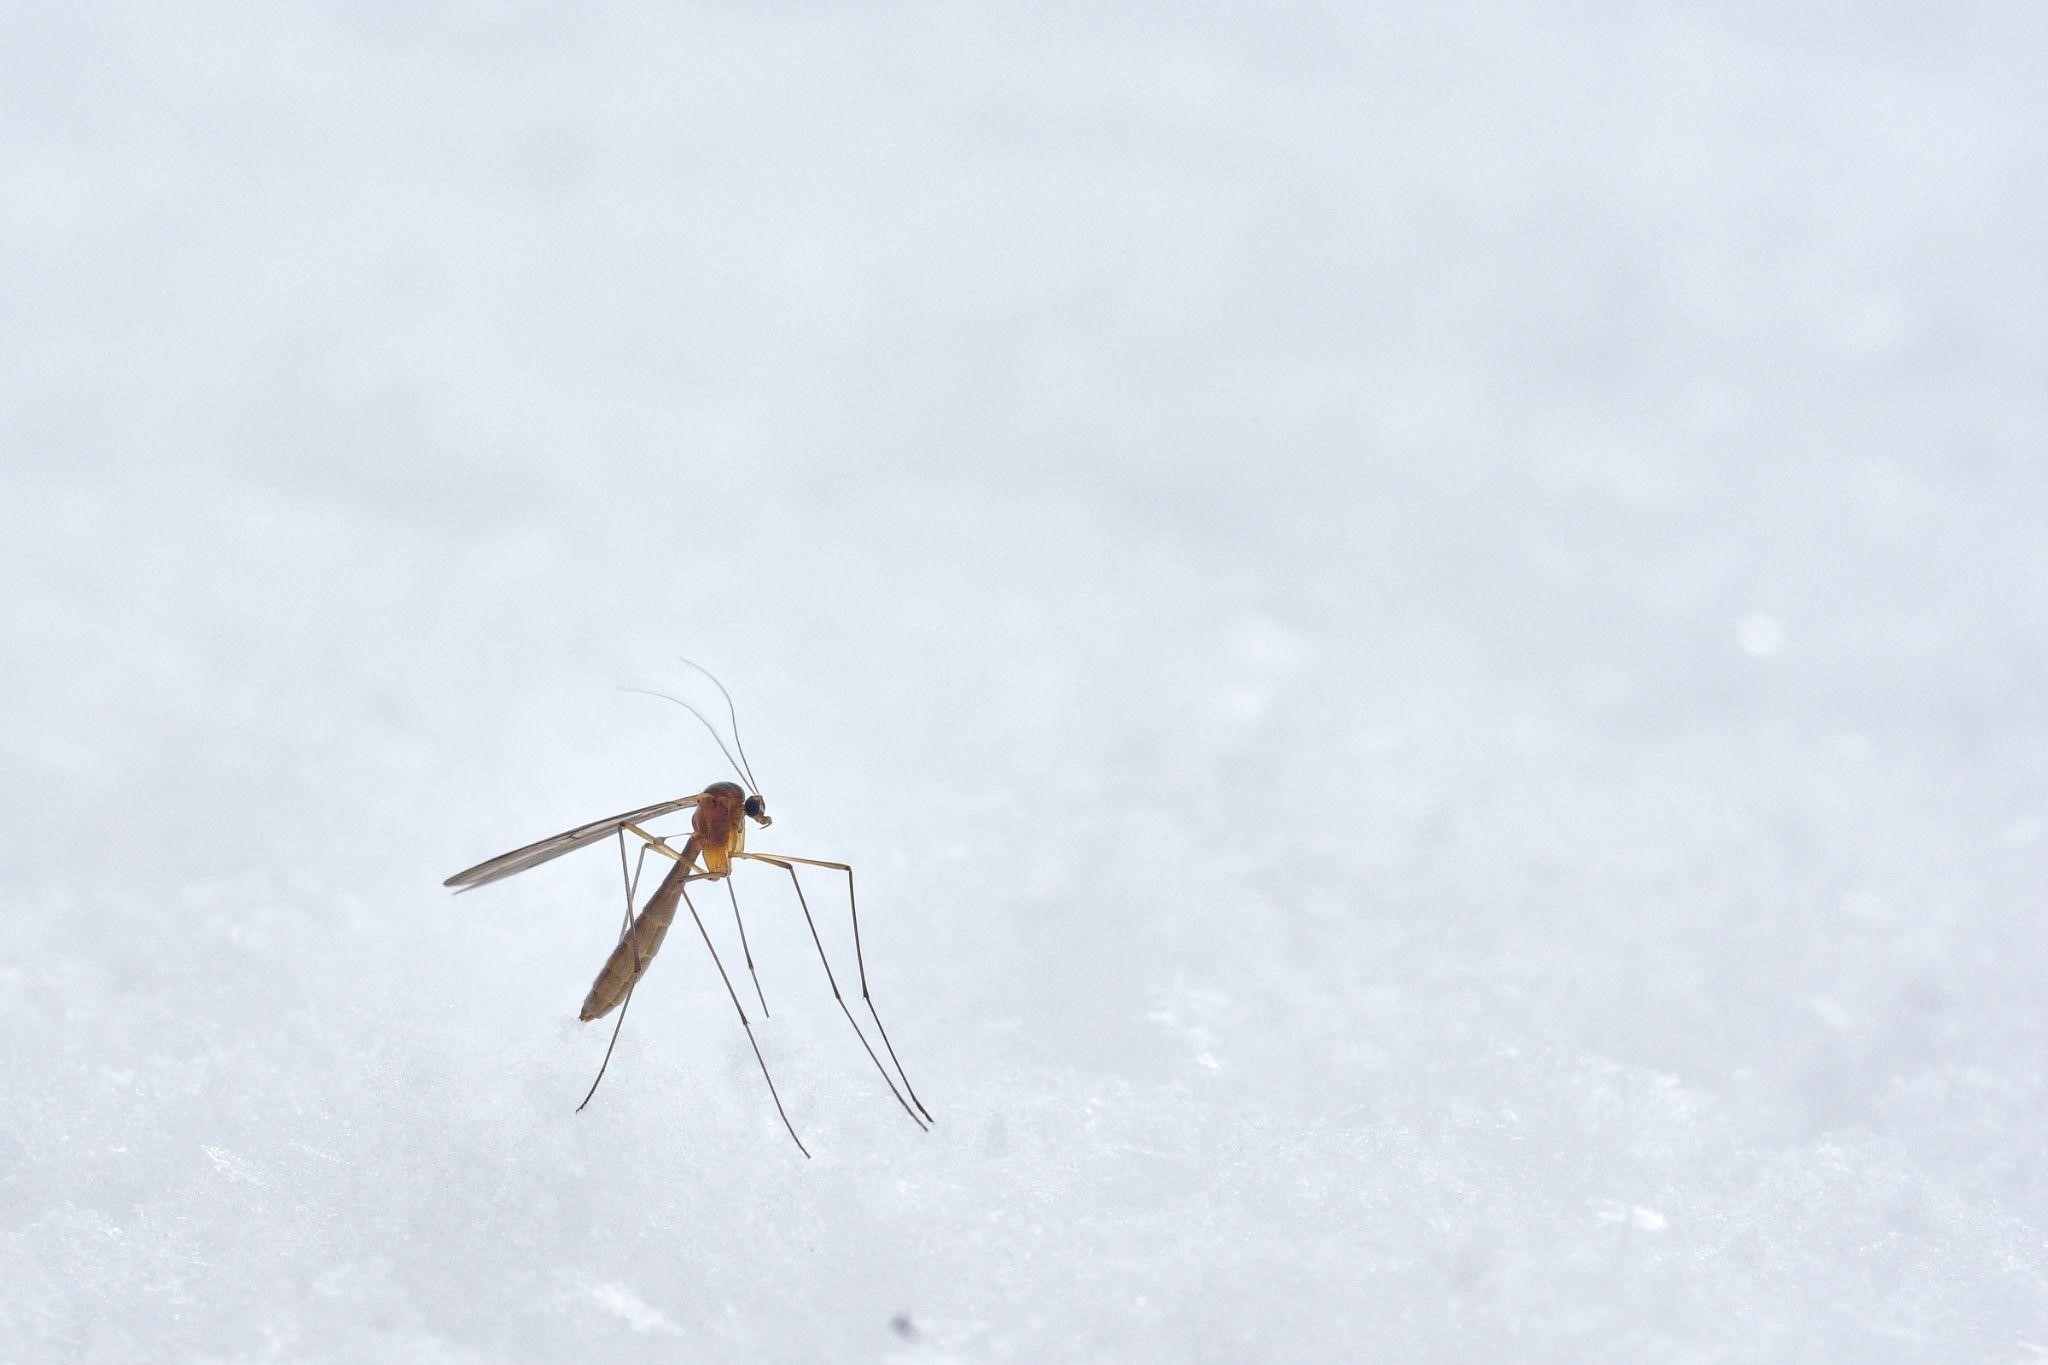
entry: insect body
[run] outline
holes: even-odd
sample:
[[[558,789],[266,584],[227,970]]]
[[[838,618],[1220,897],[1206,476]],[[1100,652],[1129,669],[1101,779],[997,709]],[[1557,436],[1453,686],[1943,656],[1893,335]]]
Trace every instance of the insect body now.
[[[695,794],[595,821],[488,860],[447,879],[445,885],[467,892],[610,837],[617,838],[626,904],[620,939],[593,983],[579,1013],[583,1021],[597,1020],[617,1009],[620,1014],[597,1076],[579,1109],[588,1104],[604,1074],[633,992],[664,942],[679,907],[686,908],[735,1007],[782,1121],[801,1150],[808,1154],[786,1114],[740,998],[689,895],[688,884],[712,879],[725,882],[749,972],[765,1018],[767,1013],[731,880],[736,861],[755,861],[787,872],[836,1002],[899,1105],[921,1128],[932,1119],[908,1081],[869,994],[862,953],[852,867],[845,864],[746,850],[747,824],[772,825],[763,797],[732,782],[720,781]],[[882,1062],[842,994],[796,871],[797,864],[845,873],[862,1002],[895,1072]],[[649,851],[673,860],[668,872],[636,915],[633,907],[641,867]],[[678,849],[642,826],[685,809],[691,810],[692,832]],[[627,872],[626,836],[640,840],[639,860]],[[733,766],[752,785],[743,750]],[[717,738],[717,731],[695,708],[679,701],[699,717]]]
[[[745,855],[745,817],[750,813],[764,826],[771,823],[760,796],[748,798],[737,784],[718,781],[696,797],[691,836],[677,856],[674,867],[626,931],[591,987],[579,1015],[586,1022],[603,1017],[622,1002],[661,946],[695,862],[701,859],[705,869],[698,877],[729,877],[733,857]]]

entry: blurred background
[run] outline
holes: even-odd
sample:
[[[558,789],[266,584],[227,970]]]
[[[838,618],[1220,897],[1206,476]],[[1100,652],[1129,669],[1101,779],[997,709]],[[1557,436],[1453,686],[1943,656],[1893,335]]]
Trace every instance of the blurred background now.
[[[2005,1359],[2048,1357],[2041,914],[2047,860],[2048,12],[2035,5],[402,5],[0,5],[0,1344],[13,1359]],[[912,1128],[847,1033],[779,873],[736,880],[772,1017],[756,1028],[813,1162],[787,1143],[714,973],[683,925],[640,991],[604,1089],[575,1116],[604,1039],[574,1011],[616,933],[619,893],[608,847],[452,901],[440,879],[505,847],[729,775],[695,721],[622,685],[709,696],[678,654],[726,679],[776,824],[754,846],[859,865],[868,976],[935,1129]],[[838,963],[852,957],[835,886],[805,882]]]

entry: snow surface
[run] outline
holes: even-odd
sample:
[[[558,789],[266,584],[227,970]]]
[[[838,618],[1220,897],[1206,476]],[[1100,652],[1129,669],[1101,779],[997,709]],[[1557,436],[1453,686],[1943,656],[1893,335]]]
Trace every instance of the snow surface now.
[[[0,839],[0,1356],[10,1360],[2028,1360],[2048,1355],[2044,902],[2048,857],[2048,10],[2038,5],[433,6],[15,5],[0,13]],[[572,1114],[605,1040],[574,1013],[617,928],[616,857],[601,847],[459,899],[440,879],[510,845],[728,775],[687,715],[616,687],[694,688],[680,652],[725,674],[777,823],[755,845],[860,865],[868,966],[899,1051],[940,1123],[923,1136],[896,1110],[835,1010],[779,873],[740,881],[772,1016],[759,1035],[815,1161],[786,1141],[701,944],[672,936],[591,1109]]]

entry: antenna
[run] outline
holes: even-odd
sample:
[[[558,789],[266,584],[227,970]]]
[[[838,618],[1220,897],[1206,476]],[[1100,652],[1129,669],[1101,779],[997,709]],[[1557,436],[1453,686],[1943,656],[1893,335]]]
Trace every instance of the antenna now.
[[[718,678],[707,669],[691,660],[679,657],[679,661],[710,679],[726,700],[734,745],[739,750],[740,762],[736,766],[745,768],[743,774],[754,792],[758,794],[761,788],[752,773],[737,726],[736,708],[729,692]]]
[[[621,687],[622,691],[655,697],[669,701],[686,709],[703,724],[738,775],[752,784],[751,775],[744,771],[710,721],[693,705],[667,693],[634,687]]]

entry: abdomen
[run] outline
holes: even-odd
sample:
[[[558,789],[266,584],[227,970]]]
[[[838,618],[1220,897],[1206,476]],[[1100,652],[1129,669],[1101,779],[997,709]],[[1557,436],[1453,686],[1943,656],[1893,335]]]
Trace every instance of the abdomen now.
[[[675,916],[677,905],[692,864],[688,858],[676,862],[601,969],[582,1005],[580,1017],[584,1022],[601,1018],[619,1005],[656,955]]]

